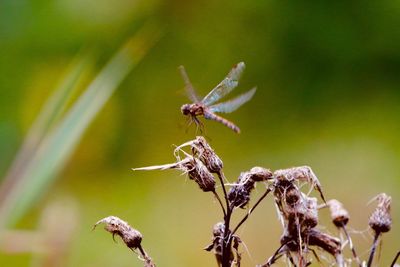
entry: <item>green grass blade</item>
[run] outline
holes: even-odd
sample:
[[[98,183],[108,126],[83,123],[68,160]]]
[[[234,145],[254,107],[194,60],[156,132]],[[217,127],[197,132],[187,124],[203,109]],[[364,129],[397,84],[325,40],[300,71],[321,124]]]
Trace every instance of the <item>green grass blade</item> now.
[[[87,66],[89,61],[88,57],[81,57],[74,60],[63,77],[53,93],[41,109],[37,117],[26,135],[20,148],[5,177],[2,182],[0,189],[0,203],[2,203],[9,193],[10,190],[18,180],[22,177],[26,164],[33,156],[41,141],[49,130],[55,125],[57,119],[65,108],[69,99],[75,92],[77,88],[77,84]]]
[[[38,148],[36,153],[29,163],[25,167],[20,180],[11,190],[4,201],[0,205],[0,226],[10,226],[22,217],[44,190],[54,179],[59,170],[63,167],[79,141],[87,127],[131,69],[140,61],[159,36],[159,32],[152,25],[148,25],[143,28],[130,40],[116,54],[102,70],[77,101],[71,108],[57,126],[47,135]]]

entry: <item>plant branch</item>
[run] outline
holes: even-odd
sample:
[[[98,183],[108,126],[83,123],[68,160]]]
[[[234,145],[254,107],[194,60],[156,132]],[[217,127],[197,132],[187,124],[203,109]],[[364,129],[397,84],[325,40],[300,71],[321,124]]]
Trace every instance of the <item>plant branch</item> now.
[[[266,191],[264,193],[258,200],[255,204],[248,212],[244,217],[238,224],[232,232],[231,236],[232,235],[235,234],[239,227],[247,220],[250,215],[263,199],[271,192],[271,188],[268,187]]]
[[[348,232],[344,223],[342,223],[342,227],[343,231],[344,232],[349,243],[349,246],[352,252],[353,256],[357,263],[359,267],[362,267],[361,262],[357,254],[355,249],[351,238]]]
[[[221,199],[220,198],[216,191],[214,191],[216,190],[212,191],[215,197],[218,201],[222,209],[224,216],[225,219],[226,215],[226,211]]]
[[[400,250],[396,255],[391,264],[390,267],[394,267],[396,263],[396,262],[400,255]]]
[[[368,260],[367,267],[371,267],[373,259],[376,249],[376,248],[380,234],[380,232],[376,232],[373,243],[371,249],[370,255]]]

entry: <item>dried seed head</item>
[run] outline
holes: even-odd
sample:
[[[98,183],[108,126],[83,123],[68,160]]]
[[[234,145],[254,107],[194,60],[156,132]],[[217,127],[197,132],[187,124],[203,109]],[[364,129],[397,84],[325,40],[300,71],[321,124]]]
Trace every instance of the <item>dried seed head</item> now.
[[[175,163],[169,164],[138,168],[132,170],[159,170],[174,169],[178,169],[188,174],[190,180],[194,180],[200,187],[204,192],[215,191],[215,181],[214,177],[204,164],[199,160],[187,154],[187,157]]]
[[[305,202],[306,209],[306,213],[304,217],[304,225],[308,228],[312,228],[318,225],[318,216],[317,199],[313,197],[306,197]]]
[[[128,248],[129,248],[133,250],[137,249],[140,245],[141,244],[142,236],[140,232],[132,228],[129,224],[117,217],[113,216],[109,216],[100,220],[94,225],[93,229],[95,229],[98,224],[105,223],[105,225],[104,229],[109,232],[112,233],[113,237],[116,235],[120,236]]]
[[[253,167],[249,172],[251,176],[252,177],[250,178],[256,182],[266,181],[272,179],[273,177],[273,173],[268,169],[264,169],[266,168],[255,166],[257,167]]]
[[[369,219],[369,225],[377,234],[382,233],[388,232],[391,228],[392,221],[390,213],[391,197],[385,194],[386,193],[382,193],[375,197],[378,202],[377,208],[375,210],[372,214]]]
[[[295,208],[295,207],[303,204],[302,201],[302,194],[298,188],[296,187],[290,187],[286,189],[283,195],[284,201],[285,203],[291,207]]]
[[[194,180],[204,192],[215,191],[215,180],[213,175],[212,174],[203,163],[195,158],[190,158],[192,159],[186,162],[187,163],[182,164],[181,169],[185,171],[188,175],[189,179]]]
[[[315,228],[314,228],[307,231],[306,236],[307,236],[308,244],[312,246],[317,246],[329,253],[333,256],[337,258],[337,256],[341,254],[341,241],[336,238],[324,233],[319,230]]]
[[[280,182],[287,181],[285,182],[299,181],[306,182],[310,184],[319,192],[322,199],[325,203],[325,199],[323,194],[321,185],[317,177],[309,166],[301,166],[299,167],[295,167],[287,169],[278,170],[274,172],[275,182]]]
[[[335,199],[332,199],[328,201],[327,204],[330,210],[332,221],[337,227],[341,227],[345,226],[348,222],[350,217],[348,211],[345,209],[344,208],[342,203]]]
[[[255,182],[252,178],[252,176],[250,172],[242,172],[240,175],[236,184],[232,186],[228,194],[228,198],[230,202],[234,207],[238,207],[243,208],[247,205],[250,199],[250,194],[252,190],[254,187]]]
[[[225,229],[225,227],[224,222],[218,222],[218,223],[214,225],[213,230],[213,236],[216,237],[223,237]]]
[[[267,169],[260,167],[253,167],[249,172],[243,172],[239,175],[237,183],[233,185],[228,194],[228,198],[231,204],[236,207],[244,208],[248,203],[250,199],[250,193],[254,188],[256,182],[266,181],[272,178],[272,173]]]
[[[222,161],[210,146],[207,142],[204,137],[200,136],[197,136],[195,140],[193,142],[192,148],[194,152],[198,152],[198,155],[201,160],[205,165],[209,171],[213,173],[217,173],[222,170],[223,166],[223,162]]]

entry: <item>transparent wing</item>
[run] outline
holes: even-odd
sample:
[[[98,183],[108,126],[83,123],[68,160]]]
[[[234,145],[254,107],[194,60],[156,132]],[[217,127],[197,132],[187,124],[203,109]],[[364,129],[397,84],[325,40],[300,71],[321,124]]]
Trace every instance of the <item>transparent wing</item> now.
[[[191,83],[184,67],[185,66],[179,66],[179,70],[184,81],[185,85],[185,89],[188,97],[193,103],[197,103],[201,101],[200,100],[195,91],[192,84]]]
[[[208,106],[214,103],[230,92],[238,85],[238,81],[245,67],[245,66],[244,62],[240,62],[232,68],[232,69],[228,74],[225,79],[221,82],[210,92],[204,98],[201,102],[207,106]]]
[[[248,101],[252,98],[256,91],[256,87],[247,92],[231,100],[225,102],[210,106],[209,110],[213,112],[228,113],[235,111],[235,110]]]

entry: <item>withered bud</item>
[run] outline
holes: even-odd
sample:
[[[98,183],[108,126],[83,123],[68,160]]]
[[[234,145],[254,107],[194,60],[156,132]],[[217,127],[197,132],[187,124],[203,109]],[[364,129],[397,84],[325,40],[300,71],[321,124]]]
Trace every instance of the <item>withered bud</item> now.
[[[213,175],[201,161],[196,159],[197,158],[192,158],[191,160],[182,165],[182,169],[184,169],[186,173],[187,172],[189,179],[194,180],[204,192],[215,191],[215,180]]]
[[[300,205],[298,204],[302,204],[302,194],[300,190],[297,189],[299,188],[292,186],[294,187],[289,187],[285,189],[283,196],[284,200],[284,204],[285,203],[291,207],[294,207]]]
[[[225,227],[224,222],[218,222],[218,223],[214,225],[213,230],[213,236],[216,237],[223,237],[225,229]]]
[[[223,162],[222,161],[210,146],[207,142],[205,138],[201,136],[197,136],[195,140],[193,142],[192,149],[194,152],[198,152],[198,155],[201,160],[205,165],[209,171],[213,173],[217,173],[222,170],[223,166]]]
[[[336,225],[334,226],[341,227],[346,226],[348,222],[350,217],[348,211],[345,209],[344,208],[342,203],[335,199],[332,199],[327,202],[328,207],[329,207],[332,220],[332,222]]]
[[[309,228],[313,228],[313,227],[317,226],[318,222],[318,216],[317,199],[314,197],[306,197],[305,201],[306,211],[304,218],[304,225]]]
[[[126,245],[129,248],[133,250],[139,248],[142,240],[142,234],[138,231],[132,228],[128,223],[117,217],[113,216],[109,216],[100,220],[94,225],[93,229],[95,229],[98,224],[104,223],[105,225],[104,229],[109,232],[113,234],[113,240],[115,236],[116,235],[120,236],[123,241]]]
[[[369,225],[377,234],[382,233],[388,232],[391,228],[392,221],[390,213],[391,197],[385,194],[386,193],[382,193],[375,197],[375,198],[378,202],[377,208],[375,210],[372,214],[369,219]]]
[[[239,176],[236,184],[232,186],[228,194],[228,198],[231,204],[236,207],[244,208],[248,203],[250,199],[250,193],[254,188],[256,182],[266,181],[272,178],[272,173],[267,169],[260,167],[253,167],[250,171],[246,172],[242,172]]]
[[[324,196],[322,192],[322,187],[317,177],[309,166],[299,166],[301,167],[296,167],[285,169],[275,171],[274,174],[275,180],[279,182],[286,181],[290,182],[295,181],[299,181],[306,182],[310,184],[319,192],[322,199],[325,203],[325,199]]]
[[[189,179],[194,180],[204,192],[215,191],[215,180],[213,175],[203,163],[198,159],[188,155],[187,157],[175,163],[169,164],[151,166],[149,167],[135,168],[132,170],[159,170],[174,169],[178,169],[188,174]]]
[[[264,169],[266,168],[255,166],[257,167],[253,167],[249,172],[251,176],[252,177],[250,178],[256,182],[266,181],[272,179],[273,177],[273,173],[268,169]]]
[[[222,256],[223,244],[224,236],[225,226],[223,222],[219,222],[213,226],[213,239],[211,244],[204,248],[204,250],[208,251],[212,251],[213,250],[217,260],[218,264],[221,265],[222,260]],[[230,253],[230,262],[232,262],[234,257],[232,250]]]
[[[312,246],[317,246],[329,253],[336,258],[340,253],[341,255],[341,244],[340,240],[327,234],[322,232],[319,230],[315,228],[308,230],[307,232],[308,244]]]

